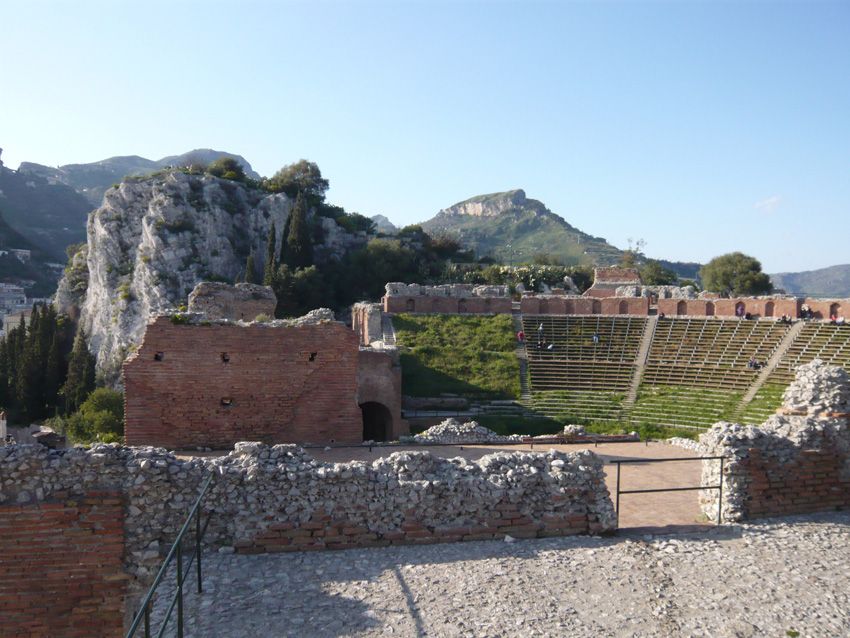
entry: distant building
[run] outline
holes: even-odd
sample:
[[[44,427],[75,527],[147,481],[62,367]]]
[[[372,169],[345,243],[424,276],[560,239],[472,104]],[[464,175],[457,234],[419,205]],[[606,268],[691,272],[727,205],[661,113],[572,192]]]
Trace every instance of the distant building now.
[[[23,308],[27,306],[27,300],[24,288],[20,286],[12,284],[0,283],[0,313],[8,313]]]

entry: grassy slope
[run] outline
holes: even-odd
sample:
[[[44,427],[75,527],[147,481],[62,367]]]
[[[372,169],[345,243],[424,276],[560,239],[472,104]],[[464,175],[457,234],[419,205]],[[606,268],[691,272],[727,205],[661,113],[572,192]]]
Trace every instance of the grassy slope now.
[[[511,317],[504,315],[492,316],[433,316],[404,314],[395,316],[393,320],[398,344],[403,347],[401,358],[403,377],[403,393],[414,396],[438,396],[442,394],[456,394],[474,397],[499,398],[517,398],[520,392],[518,360],[514,353],[515,343]]]

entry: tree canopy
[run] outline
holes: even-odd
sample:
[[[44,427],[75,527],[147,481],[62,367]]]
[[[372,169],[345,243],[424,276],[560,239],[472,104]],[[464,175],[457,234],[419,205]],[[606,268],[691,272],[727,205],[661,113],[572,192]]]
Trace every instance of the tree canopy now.
[[[658,260],[650,259],[639,267],[639,273],[643,284],[648,286],[665,285],[675,285],[678,280],[677,274],[672,270],[663,266]]]
[[[283,167],[264,183],[267,189],[274,192],[282,192],[293,198],[300,192],[308,199],[310,204],[314,205],[322,202],[329,187],[329,181],[323,178],[320,169],[316,163],[303,159],[295,163]]]
[[[236,159],[226,157],[222,157],[212,162],[207,168],[207,172],[211,175],[225,179],[236,181],[245,181],[245,173],[243,168]]]
[[[762,272],[761,265],[757,259],[739,252],[735,252],[716,257],[700,269],[700,277],[705,290],[719,293],[725,296],[754,295],[770,293],[773,288],[768,275]]]

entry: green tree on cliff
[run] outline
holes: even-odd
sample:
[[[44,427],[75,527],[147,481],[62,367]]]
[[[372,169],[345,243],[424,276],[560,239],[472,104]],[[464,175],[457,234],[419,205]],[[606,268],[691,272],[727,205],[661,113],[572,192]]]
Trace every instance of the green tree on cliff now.
[[[255,284],[259,283],[256,271],[255,261],[255,257],[252,249],[248,255],[246,262],[246,267],[245,271],[244,282],[247,283]]]
[[[285,166],[264,183],[265,188],[273,192],[283,192],[290,197],[295,197],[301,192],[308,200],[309,204],[315,206],[324,201],[325,194],[329,186],[328,180],[323,178],[320,169],[316,163],[302,159],[296,163]]]
[[[757,259],[739,252],[734,252],[714,258],[699,270],[704,290],[720,293],[725,296],[755,295],[771,293],[773,287],[768,275],[762,272],[761,264]]]
[[[69,360],[67,377],[61,391],[65,398],[65,405],[66,413],[75,412],[83,403],[95,387],[95,360],[89,351],[85,331],[80,327],[75,338],[73,347]]]
[[[307,207],[304,196],[299,192],[290,216],[288,233],[284,239],[286,243],[285,260],[286,265],[293,269],[305,268],[312,265],[313,258],[309,224],[307,216]]]
[[[265,265],[263,280],[263,285],[272,285],[275,276],[276,266],[276,228],[274,222],[272,222],[267,241],[267,245]]]

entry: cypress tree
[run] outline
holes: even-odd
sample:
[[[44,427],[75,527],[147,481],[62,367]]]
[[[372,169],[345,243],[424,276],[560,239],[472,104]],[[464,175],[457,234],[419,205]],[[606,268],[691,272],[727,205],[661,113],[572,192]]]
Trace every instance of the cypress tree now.
[[[265,266],[263,281],[263,285],[271,285],[274,280],[276,267],[276,230],[274,222],[272,223],[267,241],[267,246]]]
[[[258,284],[258,280],[256,271],[255,260],[253,250],[251,250],[248,255],[246,263],[245,275],[244,279],[245,283]]]
[[[285,239],[286,243],[286,263],[292,270],[309,267],[312,263],[313,259],[309,225],[307,217],[307,207],[303,196],[299,191],[291,216],[289,231]]]
[[[62,389],[65,400],[65,409],[69,414],[77,410],[94,388],[95,382],[95,360],[89,351],[84,330],[80,327],[75,338],[74,345],[69,360],[67,377]]]
[[[58,394],[62,384],[63,366],[60,338],[58,331],[54,330],[45,365],[44,382],[44,397],[45,405],[51,412],[56,405],[58,400]]]

